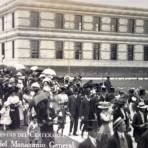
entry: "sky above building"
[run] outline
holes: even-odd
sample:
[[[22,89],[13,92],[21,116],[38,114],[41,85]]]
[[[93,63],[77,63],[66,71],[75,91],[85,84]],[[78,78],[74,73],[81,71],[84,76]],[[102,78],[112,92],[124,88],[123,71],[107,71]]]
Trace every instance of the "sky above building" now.
[[[71,1],[80,2],[89,3],[98,4],[113,5],[118,6],[131,7],[144,8],[148,8],[148,0],[68,0]]]

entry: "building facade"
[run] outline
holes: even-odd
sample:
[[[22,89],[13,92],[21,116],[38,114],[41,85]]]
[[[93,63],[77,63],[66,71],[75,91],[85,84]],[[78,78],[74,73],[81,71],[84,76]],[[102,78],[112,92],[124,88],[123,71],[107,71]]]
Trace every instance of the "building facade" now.
[[[89,5],[82,3],[71,2],[60,0],[0,0],[0,63],[20,63],[29,66],[36,65],[46,67],[46,66],[55,68],[59,74],[65,74],[70,73],[74,74],[78,73],[86,76],[111,75],[129,75],[133,76],[140,75],[148,75],[148,9],[129,8],[98,5]]]

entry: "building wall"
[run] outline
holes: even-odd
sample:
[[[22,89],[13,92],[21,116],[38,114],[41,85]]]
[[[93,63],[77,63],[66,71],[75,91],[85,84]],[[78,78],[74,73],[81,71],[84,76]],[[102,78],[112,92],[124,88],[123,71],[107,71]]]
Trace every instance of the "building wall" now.
[[[18,10],[16,11],[15,12],[15,17],[16,23],[16,27],[29,27],[30,25],[30,11],[26,10]]]
[[[15,27],[25,27],[30,28],[30,21],[31,19],[30,12],[33,11],[39,12],[40,20],[39,28],[50,29],[56,29],[55,26],[55,18],[56,12],[50,11],[51,10],[47,11],[29,10],[25,9],[26,10],[16,10],[15,13]],[[101,18],[101,31],[99,32],[107,32],[112,33],[111,30],[111,16],[105,16],[101,14],[94,15],[90,15],[80,14],[83,18],[82,23],[83,21],[83,31],[88,31],[86,32],[93,31],[94,33],[93,28],[93,16],[100,16]],[[72,14],[72,12],[70,13],[61,13],[64,17],[64,26],[63,30],[74,30],[74,28],[75,14]],[[118,33],[128,33],[127,31],[128,23],[128,19],[133,17],[128,16],[128,18],[125,16],[120,17],[117,13],[117,17],[119,21],[119,30],[117,34],[117,35],[121,35]],[[134,34],[145,34],[144,31],[144,20],[147,20],[147,18],[139,19],[141,18],[137,16],[135,19],[135,30]],[[4,16],[5,20],[5,30],[13,29],[12,28],[12,12],[10,13],[5,15],[1,15],[0,20],[0,31],[2,31],[2,21],[1,17]]]
[[[91,8],[86,11],[85,5],[83,10],[80,5],[81,11],[74,10],[74,5],[73,10],[69,10],[66,6],[61,9],[58,9],[58,4],[52,10],[52,4],[49,9],[45,4],[44,7],[34,6],[29,7],[24,5],[10,11],[4,13],[0,13],[0,44],[6,43],[6,52],[5,61],[14,61],[16,60],[28,65],[31,64],[48,65],[62,66],[71,64],[73,66],[111,66],[113,65],[119,67],[119,66],[136,67],[142,67],[142,65],[147,68],[147,61],[143,61],[144,54],[143,49],[144,45],[148,45],[148,34],[144,33],[144,20],[148,20],[148,15],[146,11],[142,10],[139,13],[139,10],[135,11],[135,15],[131,10],[121,10],[120,14],[116,9],[110,13],[106,11],[102,12],[103,8],[96,10]],[[30,40],[40,40],[39,55],[39,59],[31,59],[31,53]],[[55,42],[58,41],[63,41],[63,59],[55,59],[55,51],[56,47]],[[82,60],[75,60],[75,42],[82,42]],[[31,27],[31,11],[35,12],[39,12],[39,27]],[[110,58],[111,55],[110,50],[112,43],[117,43],[118,50],[117,57],[117,61],[111,61]],[[93,60],[93,43],[100,43],[100,60]],[[127,46],[130,44],[134,45],[134,61],[127,61]],[[118,27],[118,32],[111,32],[111,17],[117,16],[119,22]],[[60,13],[63,14],[64,22],[62,29],[56,27],[56,13]],[[75,15],[82,15],[82,30],[75,30]],[[129,33],[128,31],[128,19],[135,19],[135,33]],[[94,29],[94,16],[99,16],[101,25],[100,27],[100,31]],[[15,42],[15,56],[16,57],[12,58],[12,43],[13,39]],[[2,30],[2,15],[4,17],[5,31]],[[12,15],[14,12],[14,28],[12,22]]]
[[[58,39],[52,40],[54,39],[50,39],[46,40],[40,40],[40,48],[39,46],[40,52],[40,56],[38,56],[42,59],[50,60],[51,59],[55,59],[55,43],[57,40]],[[30,58],[31,56],[31,50],[30,41],[32,40],[26,39],[16,39],[15,42],[15,58]],[[88,60],[93,62],[94,61],[93,56],[93,44],[97,42],[91,43],[93,42],[84,42],[82,43],[83,59],[81,60]],[[64,46],[63,50],[64,58],[62,59],[74,59],[75,50],[74,46],[75,42],[71,41],[63,41]],[[100,43],[100,51],[101,59],[97,61],[99,62],[103,60],[108,61],[110,61],[111,63],[110,56],[110,48],[111,44],[107,43]],[[118,56],[117,61],[127,61],[127,44],[118,44]],[[134,61],[143,61],[143,45],[135,45],[134,48]],[[5,58],[7,59],[12,58],[12,41],[10,41],[5,43],[5,50],[6,54]],[[97,43],[99,43],[98,41]]]
[[[31,53],[30,50],[30,41],[29,40],[25,40],[24,38],[24,40],[20,39],[16,40],[15,41],[15,58],[30,58]]]

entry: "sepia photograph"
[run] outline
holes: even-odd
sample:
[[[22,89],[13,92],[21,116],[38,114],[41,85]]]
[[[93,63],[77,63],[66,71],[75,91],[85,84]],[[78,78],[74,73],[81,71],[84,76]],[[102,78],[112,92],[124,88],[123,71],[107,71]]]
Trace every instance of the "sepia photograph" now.
[[[0,148],[148,148],[148,0],[0,0]]]

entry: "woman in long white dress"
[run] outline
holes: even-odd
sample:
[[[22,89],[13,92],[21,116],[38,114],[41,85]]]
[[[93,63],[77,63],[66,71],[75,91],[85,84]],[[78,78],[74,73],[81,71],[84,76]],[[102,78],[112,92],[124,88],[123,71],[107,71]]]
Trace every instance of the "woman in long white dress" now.
[[[10,91],[10,95],[7,100],[7,101],[10,106],[10,117],[12,121],[11,125],[10,126],[11,129],[15,129],[20,127],[20,115],[19,110],[20,100],[17,94],[18,90],[18,88],[14,86],[15,87],[12,87]]]
[[[0,120],[0,124],[3,125],[3,130],[6,130],[6,127],[11,124],[10,111],[10,107],[8,103],[9,102],[5,102],[1,110],[0,111],[1,116]]]
[[[100,115],[101,123],[102,123],[99,130],[97,140],[98,138],[98,140],[100,144],[99,148],[106,148],[108,140],[111,136],[113,132],[111,124],[112,122],[112,116],[111,114],[112,110],[111,111],[112,108],[110,103],[108,102],[99,102],[98,110],[99,109],[101,110]]]

